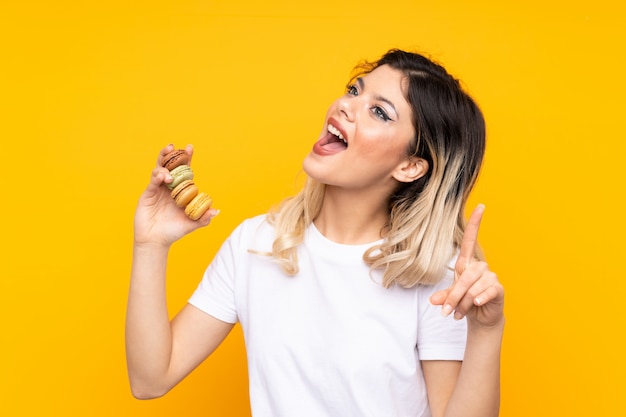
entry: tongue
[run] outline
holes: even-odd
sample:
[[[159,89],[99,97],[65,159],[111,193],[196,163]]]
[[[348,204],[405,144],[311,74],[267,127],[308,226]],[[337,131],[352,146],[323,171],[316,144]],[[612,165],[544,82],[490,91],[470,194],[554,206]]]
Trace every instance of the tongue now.
[[[337,140],[332,140],[327,143],[325,145],[321,145],[327,150],[333,152],[339,151],[345,149],[346,147],[345,143],[337,138],[335,139]]]
[[[331,155],[342,151],[346,149],[346,144],[337,137],[329,133],[316,142],[313,148],[314,152],[320,155]]]

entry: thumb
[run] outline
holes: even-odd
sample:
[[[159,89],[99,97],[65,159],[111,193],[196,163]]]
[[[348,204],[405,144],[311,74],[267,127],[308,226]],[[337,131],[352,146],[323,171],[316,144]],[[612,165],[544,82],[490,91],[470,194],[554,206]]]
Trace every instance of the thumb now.
[[[436,305],[443,305],[448,296],[450,289],[446,289],[438,291],[437,291],[431,295],[429,301],[430,299],[431,304]]]

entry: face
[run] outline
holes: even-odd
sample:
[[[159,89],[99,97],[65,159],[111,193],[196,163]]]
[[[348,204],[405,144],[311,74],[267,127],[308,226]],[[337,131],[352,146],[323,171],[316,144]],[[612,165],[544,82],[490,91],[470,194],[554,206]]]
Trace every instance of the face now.
[[[327,113],[323,130],[309,155],[304,160],[304,170],[311,177],[327,185],[354,189],[377,188],[392,191],[397,185],[398,181],[411,181],[424,174],[419,172],[425,162],[407,156],[408,145],[415,136],[415,130],[412,124],[412,111],[404,96],[406,79],[401,72],[385,65],[377,68],[359,79],[347,89],[346,94],[333,103]]]

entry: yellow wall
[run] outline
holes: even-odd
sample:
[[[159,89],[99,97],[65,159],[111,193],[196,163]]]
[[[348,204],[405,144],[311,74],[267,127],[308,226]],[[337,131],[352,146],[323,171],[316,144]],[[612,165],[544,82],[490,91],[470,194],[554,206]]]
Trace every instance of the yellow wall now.
[[[623,202],[625,157],[624,8],[619,1],[370,1],[190,1],[5,1],[0,5],[0,133],[3,155],[1,314],[0,415],[7,416],[243,416],[248,415],[245,358],[238,329],[211,359],[165,398],[144,403],[131,398],[126,380],[123,327],[130,261],[134,203],[147,182],[159,148],[168,143],[196,145],[194,166],[200,187],[210,192],[222,213],[210,227],[176,244],[171,255],[169,303],[173,312],[184,304],[219,244],[243,218],[260,213],[294,191],[301,181],[300,163],[317,136],[328,104],[342,91],[351,67],[364,57],[374,59],[391,47],[418,49],[433,55],[464,81],[485,112],[489,134],[487,161],[472,203],[483,202],[487,207],[480,238],[491,263],[506,287],[508,324],[503,356],[503,417],[624,415],[623,302],[625,287]]]

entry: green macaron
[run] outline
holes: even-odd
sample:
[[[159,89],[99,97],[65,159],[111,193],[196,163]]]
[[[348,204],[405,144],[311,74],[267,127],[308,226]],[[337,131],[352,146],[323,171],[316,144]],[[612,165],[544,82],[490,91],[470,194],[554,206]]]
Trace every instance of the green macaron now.
[[[192,180],[194,176],[192,169],[187,165],[181,165],[171,170],[170,174],[172,177],[172,182],[165,185],[171,190],[184,181],[188,180]]]

